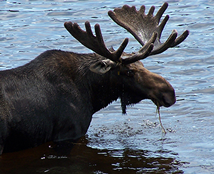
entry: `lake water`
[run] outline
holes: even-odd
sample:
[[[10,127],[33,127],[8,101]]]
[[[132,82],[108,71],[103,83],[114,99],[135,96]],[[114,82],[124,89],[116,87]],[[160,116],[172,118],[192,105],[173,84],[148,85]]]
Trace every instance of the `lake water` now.
[[[111,173],[198,173],[214,173],[214,113],[213,109],[214,97],[214,0],[168,0],[169,6],[165,13],[171,15],[162,37],[163,41],[175,28],[180,35],[187,28],[190,32],[189,37],[176,48],[172,48],[159,55],[149,57],[143,61],[146,68],[165,77],[175,88],[177,99],[176,104],[169,108],[161,108],[161,118],[167,134],[163,135],[159,123],[155,105],[149,100],[142,101],[138,104],[127,108],[127,115],[122,115],[119,101],[115,102],[94,115],[89,129],[86,136],[81,139],[68,153],[54,150],[54,144],[48,143],[36,148],[13,153],[3,154],[0,158],[0,174],[17,173],[23,174],[32,173],[94,173],[98,174]],[[89,20],[92,25],[99,22],[106,43],[108,47],[112,46],[117,47],[125,37],[130,37],[130,42],[125,51],[130,52],[137,51],[141,46],[124,29],[118,26],[108,17],[107,12],[117,7],[121,7],[125,4],[134,5],[139,9],[141,5],[145,5],[147,10],[154,4],[157,10],[164,2],[157,0],[151,1],[129,0],[125,1],[77,0],[64,1],[60,0],[40,1],[35,0],[23,1],[0,1],[0,70],[13,68],[25,64],[44,51],[50,49],[58,49],[82,53],[91,52],[75,40],[62,26],[65,21],[78,22],[82,28],[85,21]]]

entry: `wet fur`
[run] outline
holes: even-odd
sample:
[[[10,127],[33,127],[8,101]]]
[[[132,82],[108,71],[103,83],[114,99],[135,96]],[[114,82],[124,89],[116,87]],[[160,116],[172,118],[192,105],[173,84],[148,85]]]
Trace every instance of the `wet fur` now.
[[[103,58],[95,54],[78,54],[56,50],[51,50],[43,53],[33,60],[25,65],[17,68],[0,72],[0,110],[1,114],[0,121],[0,147],[4,148],[4,152],[14,151],[37,146],[48,141],[61,141],[69,139],[76,140],[85,134],[89,126],[93,114],[113,101],[117,100],[121,96],[122,106],[128,104],[126,100],[124,104],[125,99],[118,87],[118,82],[114,80],[117,78],[112,71],[102,75],[92,73],[89,69],[90,64]]]

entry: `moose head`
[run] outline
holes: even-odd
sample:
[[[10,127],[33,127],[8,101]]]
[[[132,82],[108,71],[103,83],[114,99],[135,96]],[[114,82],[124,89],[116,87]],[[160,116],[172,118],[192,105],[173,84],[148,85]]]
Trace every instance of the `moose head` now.
[[[95,25],[95,36],[91,29],[90,23],[86,20],[85,25],[86,31],[82,30],[77,23],[65,22],[64,26],[70,33],[76,39],[85,46],[101,56],[102,58],[97,61],[89,67],[92,72],[103,75],[112,71],[116,77],[115,80],[118,81],[120,88],[118,93],[121,100],[122,110],[124,114],[126,111],[126,105],[138,102],[143,99],[151,99],[158,107],[163,106],[168,107],[172,105],[176,102],[175,91],[168,81],[159,75],[151,72],[144,67],[140,60],[142,60],[149,56],[162,53],[170,47],[174,47],[184,41],[190,32],[187,29],[181,36],[177,37],[177,31],[173,30],[171,34],[165,42],[161,44],[161,35],[165,25],[170,17],[167,14],[160,24],[160,20],[163,14],[168,7],[168,3],[164,3],[155,16],[153,15],[155,8],[153,5],[146,16],[145,11],[145,5],[142,6],[138,12],[134,6],[124,5],[122,8],[117,8],[108,12],[109,15],[116,23],[124,28],[133,35],[138,42],[143,46],[138,52],[129,54],[124,52],[124,50],[128,43],[128,38],[125,39],[117,50],[112,49],[107,49],[104,42],[99,24]]]

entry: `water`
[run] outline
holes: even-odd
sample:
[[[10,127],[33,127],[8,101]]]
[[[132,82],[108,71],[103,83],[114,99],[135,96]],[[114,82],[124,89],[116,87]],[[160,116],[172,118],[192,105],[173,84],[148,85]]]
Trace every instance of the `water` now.
[[[214,1],[192,0],[170,0],[168,10],[164,13],[171,15],[163,34],[163,41],[174,28],[180,34],[186,29],[190,30],[190,35],[182,44],[159,55],[147,58],[143,61],[146,68],[163,76],[172,84],[176,91],[177,100],[176,104],[169,108],[161,108],[161,118],[167,134],[163,135],[155,112],[156,108],[150,100],[145,100],[127,109],[127,115],[122,115],[119,101],[112,104],[95,114],[86,136],[81,139],[68,153],[54,150],[54,144],[48,143],[36,148],[14,153],[4,154],[0,157],[0,173],[128,173],[214,173],[214,113],[213,109],[214,97],[214,5]],[[127,1],[102,1],[96,0],[90,1],[84,0],[80,1],[76,0],[66,1],[57,0],[47,1],[28,1],[1,1],[0,20],[0,69],[4,70],[25,64],[47,49],[59,49],[77,52],[90,52],[69,35],[62,25],[66,21],[78,22],[82,28],[85,21],[89,20],[92,25],[99,22],[107,46],[117,47],[125,37],[131,38],[126,52],[137,51],[141,46],[123,29],[115,24],[107,15],[108,11],[125,4],[134,5],[138,8],[144,4],[148,9],[152,4],[159,8],[165,1],[141,1],[137,0]]]

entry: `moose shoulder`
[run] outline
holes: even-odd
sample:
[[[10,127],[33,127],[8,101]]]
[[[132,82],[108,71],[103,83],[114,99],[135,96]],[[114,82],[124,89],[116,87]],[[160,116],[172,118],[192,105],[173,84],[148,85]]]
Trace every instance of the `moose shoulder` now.
[[[100,28],[98,24],[95,25],[95,36],[93,33],[89,22],[85,22],[86,31],[82,30],[76,23],[68,22],[65,23],[65,28],[82,44],[95,52],[90,54],[80,54],[58,50],[50,50],[43,53],[27,64],[17,68],[0,72],[0,153],[5,152],[15,151],[37,146],[48,141],[52,141],[57,142],[67,140],[76,140],[86,133],[91,121],[93,114],[119,98],[121,99],[122,112],[125,113],[127,105],[137,103],[144,99],[151,99],[158,106],[163,106],[168,107],[174,104],[176,100],[173,87],[161,76],[147,70],[140,61],[148,56],[161,53],[170,47],[173,47],[181,43],[189,35],[187,30],[181,36],[177,37],[177,32],[174,30],[165,43],[161,43],[160,39],[162,31],[169,17],[167,15],[159,25],[161,17],[169,4],[165,3],[153,17],[154,7],[150,8],[148,15],[146,15],[144,5],[138,12],[134,7],[130,7],[126,5],[121,8],[117,8],[113,11],[109,11],[109,15],[116,23],[129,31],[143,47],[136,53],[130,54],[123,52],[128,43],[127,37],[117,50],[107,49],[104,43]]]

